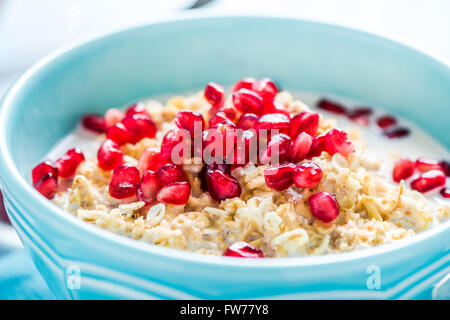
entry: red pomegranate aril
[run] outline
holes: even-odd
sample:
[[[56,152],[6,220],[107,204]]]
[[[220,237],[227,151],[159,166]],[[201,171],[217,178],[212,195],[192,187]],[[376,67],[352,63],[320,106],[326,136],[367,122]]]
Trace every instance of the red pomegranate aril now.
[[[429,171],[432,170],[443,170],[443,169],[439,161],[423,157],[421,157],[417,159],[415,163],[415,167],[418,171],[423,172]]]
[[[218,109],[217,111],[219,112],[223,112],[230,120],[234,122],[235,120],[237,115],[237,111],[235,107],[231,105],[225,105],[225,106]]]
[[[320,182],[322,178],[323,173],[320,167],[315,163],[310,161],[306,161],[296,167],[293,178],[295,185],[299,188],[313,188],[317,186]]]
[[[313,138],[307,133],[305,132],[301,132],[295,139],[292,144],[290,148],[289,155],[290,160],[293,162],[298,162],[304,159],[308,156],[311,146],[313,142]]]
[[[305,111],[295,116],[291,119],[290,128],[290,135],[294,140],[296,136],[302,132],[309,134],[311,136],[315,136],[317,132],[319,125],[319,116],[317,113]]]
[[[213,82],[209,82],[206,86],[204,90],[204,96],[211,106],[215,107],[219,107],[223,105],[225,98],[224,87],[221,85]]]
[[[236,127],[234,123],[228,120],[223,122],[219,123],[215,126],[203,132],[202,138],[204,149],[208,146],[208,153],[215,157],[221,156],[222,158],[230,160],[226,162],[232,161],[232,158],[228,158],[233,156],[232,151],[233,151],[237,141],[237,136]],[[216,154],[216,148],[217,150],[221,144],[222,150],[218,149],[223,153],[221,154]],[[219,139],[219,143],[215,141],[216,138]]]
[[[271,79],[267,78],[263,78],[263,79],[258,80],[252,84],[252,86],[251,90],[254,91],[260,95],[265,103],[268,102],[273,101],[278,90],[276,85]]]
[[[397,124],[397,119],[392,116],[386,115],[378,118],[376,122],[379,128],[380,127],[381,129],[385,129],[389,127],[393,126]]]
[[[223,256],[235,257],[244,258],[263,258],[264,256],[262,251],[261,250],[254,247],[245,242],[235,242],[224,251]]]
[[[169,163],[162,166],[157,169],[156,174],[159,180],[162,185],[166,185],[171,183],[174,182],[183,181],[187,181],[187,178],[185,173],[181,167],[177,165]]]
[[[250,161],[256,164],[257,162],[257,154],[258,142],[257,135],[255,130],[243,130],[242,134],[238,135],[236,145],[235,151],[234,160],[233,164],[238,167],[246,164]]]
[[[157,200],[162,203],[168,204],[179,205],[183,205],[187,203],[190,197],[191,187],[189,183],[185,181],[181,182],[174,182],[168,185],[164,186],[158,191],[157,196]]]
[[[372,113],[373,113],[372,109],[365,107],[360,107],[362,108],[358,108],[348,111],[347,115],[349,119],[358,124],[363,126],[367,126],[369,123],[369,118]]]
[[[111,196],[117,199],[122,199],[131,197],[136,195],[138,186],[140,181],[140,175],[139,171],[136,167],[129,164],[123,164],[115,169],[111,180],[109,186],[109,192]]]
[[[444,188],[440,190],[440,193],[442,197],[446,198],[450,198],[450,188]]]
[[[448,178],[450,175],[450,163],[447,161],[446,160],[442,160],[441,162],[440,160],[440,164],[442,168],[442,169]]]
[[[203,116],[199,112],[186,110],[182,110],[184,111],[179,111],[175,117],[174,121],[178,128],[188,130],[192,138],[198,135],[201,135],[202,131],[204,130],[205,124]]]
[[[146,170],[156,171],[160,165],[161,164],[160,159],[160,149],[158,148],[148,148],[143,151],[143,152],[138,162],[138,167],[142,175]]]
[[[75,174],[76,170],[81,162],[85,161],[85,157],[79,148],[74,148],[67,151],[65,155],[64,155],[56,161],[56,165],[58,169],[59,175],[62,178],[72,178]]]
[[[408,128],[400,127],[395,127],[397,128],[388,129],[383,132],[383,135],[389,138],[390,139],[402,138],[407,136],[410,134],[410,130]]]
[[[263,114],[275,113],[279,113],[283,114],[289,118],[290,120],[290,114],[288,110],[286,109],[285,105],[275,100],[272,101],[264,102]]]
[[[290,137],[284,134],[279,134],[272,137],[269,141],[266,149],[262,153],[260,157],[260,163],[265,164],[269,163],[276,164],[281,163],[286,160],[289,156],[292,143]]]
[[[53,199],[56,194],[57,188],[57,180],[53,175],[52,173],[46,173],[39,179],[33,184],[33,187],[40,193],[45,197],[48,199]]]
[[[270,188],[277,191],[281,191],[286,189],[290,187],[294,183],[293,178],[296,168],[295,164],[289,163],[288,164],[284,164],[270,167],[264,170],[264,174],[266,185]]]
[[[112,108],[106,111],[104,118],[105,122],[105,128],[108,128],[114,125],[115,125],[121,121],[122,121],[125,116],[123,112],[121,110],[114,108]]]
[[[128,116],[121,121],[126,129],[134,134],[136,138],[136,142],[137,142],[144,138],[154,138],[156,134],[157,130],[157,126],[148,116],[141,114],[135,114],[131,116]]]
[[[252,78],[244,78],[236,83],[233,87],[232,92],[233,93],[241,89],[253,90],[252,89],[253,85],[256,81],[256,79]]]
[[[414,179],[411,183],[411,188],[417,191],[424,193],[434,189],[440,187],[444,186],[446,182],[446,177],[442,170],[431,170],[421,174],[418,178]]]
[[[290,124],[290,120],[286,115],[278,113],[274,113],[272,114],[266,114],[262,116],[261,116],[256,125],[256,129],[259,131],[260,130],[279,130],[279,133],[288,133]]]
[[[237,126],[242,129],[245,130],[251,129],[255,129],[255,127],[259,119],[259,118],[256,114],[250,113],[246,113],[241,116],[238,122]]]
[[[220,123],[230,121],[232,120],[223,112],[217,112],[209,121],[209,127],[211,128],[216,126]]]
[[[326,146],[325,135],[321,135],[314,138],[313,137],[313,141],[311,145],[310,150],[308,154],[308,158],[310,158],[317,157],[321,155],[323,151],[325,151]]]
[[[206,172],[206,177],[207,187],[210,195],[214,200],[219,201],[226,200],[224,199],[239,197],[241,193],[241,187],[238,181],[233,177],[225,173],[219,169],[208,169]]]
[[[168,131],[164,137],[161,146],[160,158],[161,164],[169,163],[182,164],[185,160],[189,158],[189,154],[191,149],[191,141],[188,130],[183,129],[173,129]],[[179,148],[177,153],[172,154],[175,147]]]
[[[157,193],[159,190],[161,185],[157,177],[155,172],[150,170],[146,170],[143,174],[137,190],[138,199],[146,203],[147,204],[151,204],[155,202]]]
[[[81,122],[84,128],[97,133],[104,133],[105,131],[105,121],[103,116],[96,114],[88,114],[84,116],[83,115]]]
[[[342,130],[338,129],[333,129],[325,135],[325,150],[331,155],[333,155],[339,152],[342,156],[347,157],[351,153],[355,151],[352,142],[347,138],[347,133]]]
[[[254,92],[243,88],[233,93],[232,98],[233,103],[236,108],[240,111],[244,113],[253,113],[258,115],[262,114],[263,110],[263,101],[262,97],[258,94]]]
[[[320,100],[317,106],[320,109],[333,113],[340,115],[343,115],[347,113],[347,111],[345,107],[337,103],[326,99],[321,99],[323,100]]]
[[[327,192],[319,192],[309,197],[308,202],[312,215],[316,218],[323,222],[328,223],[334,221],[338,217],[339,213],[339,207],[337,202],[334,196]]]
[[[137,114],[142,115],[149,117],[150,117],[150,115],[146,109],[143,103],[137,103],[128,107],[125,114],[126,117],[130,117]]]
[[[47,160],[39,164],[32,169],[32,183],[34,184],[43,178],[45,175],[50,174],[56,181],[58,178],[58,169],[53,162]]]
[[[119,148],[118,144],[111,140],[107,138],[103,143],[99,149],[97,155],[98,163],[99,167],[105,170],[112,170],[120,166],[123,162],[123,153]]]
[[[404,158],[405,159],[400,159],[395,162],[393,172],[393,180],[398,183],[402,180],[405,180],[409,178],[414,174],[415,166],[414,162],[408,159]]]
[[[120,146],[126,143],[134,143],[138,140],[137,139],[134,133],[125,128],[125,126],[120,122],[112,126],[107,129],[106,134],[107,138],[115,142]]]

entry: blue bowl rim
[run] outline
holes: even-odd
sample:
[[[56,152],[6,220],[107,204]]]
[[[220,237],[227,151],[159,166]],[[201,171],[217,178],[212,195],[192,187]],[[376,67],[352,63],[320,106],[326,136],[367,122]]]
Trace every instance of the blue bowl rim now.
[[[244,259],[207,255],[153,245],[111,232],[85,222],[66,212],[43,197],[20,175],[19,171],[15,166],[6,145],[5,129],[8,116],[12,111],[14,96],[18,95],[29,78],[33,77],[58,58],[81,47],[88,46],[97,40],[118,35],[154,25],[170,24],[176,22],[187,22],[199,20],[240,19],[269,20],[275,23],[284,22],[298,22],[325,27],[339,29],[346,32],[360,35],[380,41],[386,41],[419,54],[431,61],[449,69],[450,65],[445,59],[420,48],[403,39],[359,28],[357,29],[340,24],[326,22],[295,17],[274,15],[248,15],[204,13],[208,10],[197,10],[199,11],[186,13],[182,16],[164,16],[158,19],[98,35],[93,36],[70,43],[52,52],[37,62],[20,76],[10,87],[0,102],[0,154],[3,161],[0,161],[0,181],[4,190],[4,185],[13,186],[15,191],[22,190],[23,196],[35,200],[38,210],[49,214],[59,216],[79,229],[119,245],[124,245],[139,252],[157,255],[172,259],[204,264],[225,266],[238,268],[258,268],[295,267],[317,265],[327,265],[357,260],[370,257],[378,256],[406,248],[411,248],[425,239],[430,238],[450,229],[450,220],[433,227],[410,238],[379,246],[362,250],[318,256],[290,257],[271,259]]]

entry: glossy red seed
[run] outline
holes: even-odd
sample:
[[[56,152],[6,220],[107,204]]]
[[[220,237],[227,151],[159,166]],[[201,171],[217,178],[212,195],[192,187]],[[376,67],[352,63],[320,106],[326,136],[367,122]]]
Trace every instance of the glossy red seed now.
[[[418,171],[423,172],[424,172],[432,170],[443,170],[442,165],[441,167],[440,161],[435,160],[423,157],[421,157],[417,159],[415,163],[415,167]]]
[[[386,115],[378,118],[376,122],[378,126],[382,129],[385,129],[389,127],[393,126],[397,124],[397,119],[392,116]]]
[[[52,174],[51,175],[56,181],[58,178],[58,169],[53,162],[47,160],[39,164],[32,169],[32,182],[33,184],[37,182],[43,177],[48,174]]]
[[[340,115],[343,115],[347,113],[347,111],[345,107],[337,103],[326,99],[323,99],[318,102],[317,107],[320,109],[333,113]]]
[[[356,108],[347,112],[347,115],[349,119],[358,124],[363,126],[367,126],[369,123],[369,118],[372,113],[373,113],[372,109],[365,107],[359,107],[361,108]]]
[[[112,178],[109,185],[109,192],[111,196],[118,199],[122,199],[134,196],[137,192],[137,188],[140,181],[140,175],[139,171],[136,167],[129,164],[124,164],[114,169]]]
[[[107,139],[103,143],[99,149],[97,155],[98,163],[99,167],[105,170],[112,170],[120,166],[123,162],[123,153],[119,148],[118,144],[111,140]]]
[[[339,213],[339,207],[337,202],[334,196],[327,192],[319,192],[309,197],[308,202],[312,215],[323,222],[328,223],[334,221],[338,217]]]
[[[62,178],[72,178],[75,174],[76,170],[81,162],[85,161],[85,157],[79,148],[74,148],[67,151],[65,155],[58,159],[55,163],[58,169],[59,175]]]
[[[233,91],[233,93],[239,90],[244,88],[245,89],[251,90],[253,86],[253,85],[256,81],[256,79],[252,78],[244,78],[236,83],[233,87],[232,93]]]
[[[106,137],[111,140],[115,142],[120,146],[126,143],[134,143],[138,140],[137,139],[134,133],[133,133],[127,129],[126,129],[122,123],[118,123],[108,128],[106,132]]]
[[[235,121],[237,115],[237,111],[235,107],[230,105],[225,105],[227,106],[222,107],[217,110],[217,112],[223,112],[231,121]]]
[[[114,108],[110,108],[112,109],[108,109],[104,117],[105,124],[105,128],[108,128],[114,125],[115,125],[121,121],[122,121],[125,115],[124,114],[121,110]]]
[[[271,138],[264,151],[260,155],[260,160],[261,164],[269,164],[267,163],[276,164],[281,163],[286,160],[289,156],[292,143],[290,137],[284,134],[279,134],[272,137]]]
[[[285,105],[275,100],[271,101],[269,101],[264,103],[263,114],[274,113],[280,113],[285,115],[289,118],[290,118],[290,114]]]
[[[325,135],[325,150],[331,155],[333,155],[339,152],[342,156],[346,157],[355,150],[351,141],[347,138],[347,133],[339,129],[333,129]]]
[[[224,122],[231,121],[231,119],[223,112],[217,112],[209,121],[209,128],[217,126],[218,124]]]
[[[268,78],[264,78],[259,80],[258,80],[252,84],[252,86],[251,90],[254,91],[260,95],[265,103],[273,101],[278,91],[276,84],[270,79]]]
[[[160,189],[161,185],[157,177],[155,172],[150,170],[146,170],[143,174],[137,190],[138,199],[146,203],[147,204],[151,204],[155,202],[157,193]]]
[[[232,98],[233,103],[236,108],[240,111],[244,113],[253,113],[258,115],[262,114],[263,110],[263,100],[261,96],[254,92],[243,88],[233,93]]]
[[[450,198],[450,188],[444,188],[440,190],[440,193],[442,197],[446,198]]]
[[[254,247],[245,242],[236,242],[227,248],[223,254],[223,256],[235,257],[244,258],[263,258],[264,256],[262,251],[261,250]]]
[[[207,101],[214,107],[219,107],[223,105],[225,99],[224,88],[223,86],[213,82],[209,82],[205,88],[204,93],[204,95]]]
[[[204,148],[203,154],[207,159],[210,155],[214,157],[220,157],[224,159],[228,159],[229,164],[232,159],[233,154],[232,151],[233,151],[237,141],[237,137],[236,126],[230,121],[226,121],[219,123],[212,128],[204,131],[202,135],[202,140]],[[216,143],[216,138],[218,140]]]
[[[158,168],[156,172],[156,174],[161,184],[161,185],[165,185],[169,184],[173,182],[183,181],[187,181],[187,178],[185,173],[181,167],[177,165],[169,163]]]
[[[295,185],[299,188],[313,188],[317,186],[320,182],[322,178],[323,173],[320,167],[315,163],[310,161],[306,161],[296,167],[293,178]]]
[[[174,121],[178,128],[188,130],[192,138],[198,135],[201,135],[202,131],[204,130],[205,124],[203,116],[199,112],[187,110],[179,111],[175,117]]]
[[[404,159],[400,159],[395,162],[393,172],[393,180],[398,183],[402,180],[406,180],[414,174],[415,165],[413,164],[415,163],[410,160],[405,158]]]
[[[408,128],[400,127],[395,127],[397,128],[388,129],[382,133],[382,134],[390,139],[402,138],[407,136],[410,134],[410,130]]]
[[[136,142],[137,142],[144,138],[154,138],[156,134],[157,130],[157,126],[148,116],[141,114],[135,114],[131,116],[128,116],[122,120],[124,127],[129,131],[133,133],[136,138]]]
[[[149,148],[145,149],[140,158],[137,165],[140,172],[142,174],[147,170],[156,171],[161,164],[160,155],[160,149],[158,148]]]
[[[293,162],[298,162],[306,158],[310,152],[311,146],[313,142],[313,138],[307,133],[306,132],[302,132],[296,137],[291,146],[289,153],[289,159]]]
[[[421,174],[418,178],[414,179],[411,183],[411,188],[417,191],[424,193],[434,189],[440,187],[444,186],[446,182],[446,177],[442,170],[431,170]]]
[[[227,174],[228,175],[230,175],[231,171],[231,169],[229,165],[224,163],[216,164],[218,163],[211,163],[213,164],[208,164],[203,166],[198,176],[201,181],[201,189],[204,191],[208,191],[206,179],[206,174],[207,170],[211,169],[212,170],[217,169]]]
[[[103,116],[96,114],[88,114],[84,116],[83,115],[81,122],[84,128],[97,133],[103,133],[105,130],[105,121]]]
[[[296,169],[295,165],[291,163],[286,164],[278,165],[267,168],[264,170],[264,174],[266,185],[270,188],[277,191],[281,191],[286,189],[290,187],[294,183],[293,178],[294,173]]]
[[[57,188],[57,180],[53,175],[52,173],[46,173],[39,179],[33,184],[33,187],[40,193],[48,199],[53,199],[56,194]]]
[[[142,115],[149,117],[150,117],[150,115],[146,109],[143,103],[137,103],[128,107],[125,114],[126,117],[129,117],[137,114]]]
[[[289,132],[290,120],[286,115],[278,113],[275,113],[271,114],[266,114],[262,116],[261,116],[256,125],[256,128],[258,131],[263,130],[279,130],[279,133],[285,133],[285,134]]]
[[[250,113],[246,113],[241,116],[238,122],[237,126],[242,129],[245,130],[251,129],[255,129],[255,127],[259,119],[259,118],[256,114]]]
[[[162,164],[169,163],[182,164],[186,160],[190,158],[191,144],[191,140],[190,135],[188,131],[183,129],[172,129],[167,132],[163,139],[161,146],[160,160]]]
[[[319,125],[319,115],[316,113],[306,111],[296,115],[292,118],[289,133],[294,140],[296,136],[302,132],[309,134],[311,136],[315,136],[317,132]]]
[[[320,156],[325,149],[326,146],[325,135],[321,135],[314,138],[310,148],[310,150],[308,154],[308,158],[311,158]]]
[[[240,134],[238,134],[236,145],[234,160],[236,160],[232,163],[236,166],[242,166],[250,162],[257,164],[257,159],[258,141],[257,136],[255,130],[245,130]]]
[[[441,162],[440,160],[440,164],[442,168],[442,169],[448,178],[450,175],[450,163],[447,161],[446,160],[442,160]]]
[[[181,182],[174,182],[168,185],[164,186],[158,191],[157,196],[157,200],[163,203],[177,205],[183,205],[187,203],[189,199],[191,191],[191,187],[189,183],[185,181]]]
[[[206,172],[206,180],[209,193],[212,198],[217,201],[221,201],[228,198],[232,198],[239,197],[241,193],[241,187],[238,181],[233,176],[229,175],[218,169],[208,169]]]

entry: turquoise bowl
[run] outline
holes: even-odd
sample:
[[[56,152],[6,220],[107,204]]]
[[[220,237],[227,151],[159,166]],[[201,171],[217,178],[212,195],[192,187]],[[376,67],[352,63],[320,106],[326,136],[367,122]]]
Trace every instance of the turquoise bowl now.
[[[449,149],[450,69],[448,65],[408,46],[368,33],[328,24],[287,18],[228,16],[207,17],[195,15],[148,24],[111,34],[60,50],[39,62],[22,76],[11,88],[2,101],[0,121],[0,175],[7,211],[12,223],[40,272],[56,296],[63,299],[114,298],[204,298],[208,299],[263,298],[375,298],[431,298],[433,286],[449,272],[450,223],[446,222],[409,240],[370,249],[336,255],[294,258],[247,260],[201,255],[154,246],[117,235],[88,224],[61,210],[39,195],[30,185],[30,171],[58,140],[73,129],[81,115],[90,112],[103,112],[109,107],[118,106],[143,97],[201,89],[210,80],[227,85],[244,76],[264,77],[270,76],[287,89],[334,94],[376,105],[417,123]]]

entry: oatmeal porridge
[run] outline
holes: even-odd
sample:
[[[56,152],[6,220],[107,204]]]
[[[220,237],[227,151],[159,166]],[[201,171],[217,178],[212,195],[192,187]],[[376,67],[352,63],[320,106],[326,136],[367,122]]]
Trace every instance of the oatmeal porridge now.
[[[372,247],[411,237],[447,219],[450,212],[450,189],[446,185],[450,171],[448,152],[419,129],[405,121],[344,99],[302,93],[294,94],[279,90],[272,80],[247,78],[236,83],[228,97],[221,85],[209,82],[204,91],[184,96],[172,96],[163,104],[158,100],[146,100],[122,109],[111,108],[104,115],[86,114],[77,129],[62,140],[32,172],[33,185],[43,195],[68,212],[85,221],[107,230],[156,245],[207,254],[254,258],[317,255],[343,252]]]

